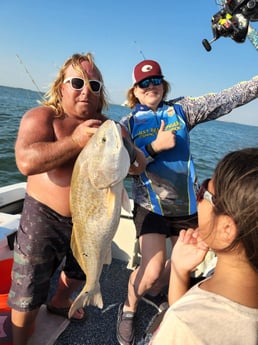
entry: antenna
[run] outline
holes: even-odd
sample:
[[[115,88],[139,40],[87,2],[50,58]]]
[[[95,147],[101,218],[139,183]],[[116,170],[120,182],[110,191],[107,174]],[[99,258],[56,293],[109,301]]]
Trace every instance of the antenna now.
[[[139,52],[141,56],[142,56],[145,61],[146,59],[142,50],[140,49],[139,48]],[[137,42],[135,41],[134,42],[137,46]]]
[[[40,97],[42,98],[42,93],[39,88],[35,81],[26,67],[18,54],[16,54],[17,59],[19,60],[20,64],[22,64],[25,70],[32,82],[35,86],[37,90]]]

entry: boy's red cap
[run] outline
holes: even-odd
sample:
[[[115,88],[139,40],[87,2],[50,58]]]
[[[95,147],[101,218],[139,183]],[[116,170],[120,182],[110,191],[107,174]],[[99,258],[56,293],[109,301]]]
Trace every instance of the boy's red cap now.
[[[152,60],[143,60],[143,61],[139,63],[134,67],[133,74],[133,84],[136,84],[143,80],[147,78],[156,76],[163,77],[162,72],[160,66],[156,61]]]

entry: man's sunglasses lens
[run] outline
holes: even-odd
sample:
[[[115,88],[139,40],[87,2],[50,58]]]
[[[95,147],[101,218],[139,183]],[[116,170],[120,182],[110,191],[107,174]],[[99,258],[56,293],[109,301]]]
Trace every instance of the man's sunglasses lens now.
[[[84,80],[79,78],[72,78],[71,80],[71,84],[74,89],[79,90],[83,88],[84,86]]]
[[[101,83],[98,81],[94,80],[90,80],[89,83],[91,88],[93,92],[99,92],[101,88]]]

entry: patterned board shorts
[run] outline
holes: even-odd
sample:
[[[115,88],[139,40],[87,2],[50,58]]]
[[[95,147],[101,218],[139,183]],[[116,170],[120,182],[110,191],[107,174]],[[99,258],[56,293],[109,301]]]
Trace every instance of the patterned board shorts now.
[[[85,276],[83,272],[73,256],[70,247],[70,240],[72,228],[72,222],[71,217],[65,217],[58,214],[50,208],[34,199],[28,195],[26,195],[23,209],[14,247],[14,261],[12,273],[12,283],[9,295],[8,303],[11,308],[20,311],[30,311],[37,308],[47,300],[51,278],[65,257],[65,264],[63,269],[67,277],[85,281]]]

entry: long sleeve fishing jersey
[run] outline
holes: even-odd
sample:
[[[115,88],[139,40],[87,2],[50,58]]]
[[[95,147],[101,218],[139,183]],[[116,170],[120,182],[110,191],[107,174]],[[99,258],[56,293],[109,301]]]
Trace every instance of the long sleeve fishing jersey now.
[[[253,100],[258,97],[258,76],[257,76],[248,81],[241,82],[230,88],[223,90],[218,93],[211,93],[196,98],[188,97],[183,97],[166,102],[161,102],[156,112],[146,106],[141,104],[137,104],[134,110],[120,121],[127,129],[135,145],[143,151],[148,163],[145,171],[140,176],[133,176],[133,180],[132,191],[134,202],[151,211],[158,214],[170,217],[191,215],[197,212],[196,194],[198,189],[198,183],[196,171],[190,150],[190,142],[189,133],[197,124],[216,119],[231,112],[232,110]],[[159,152],[154,156],[149,154],[146,146],[155,140],[161,125],[161,120],[165,121],[165,130],[176,130],[176,146],[170,149]]]

